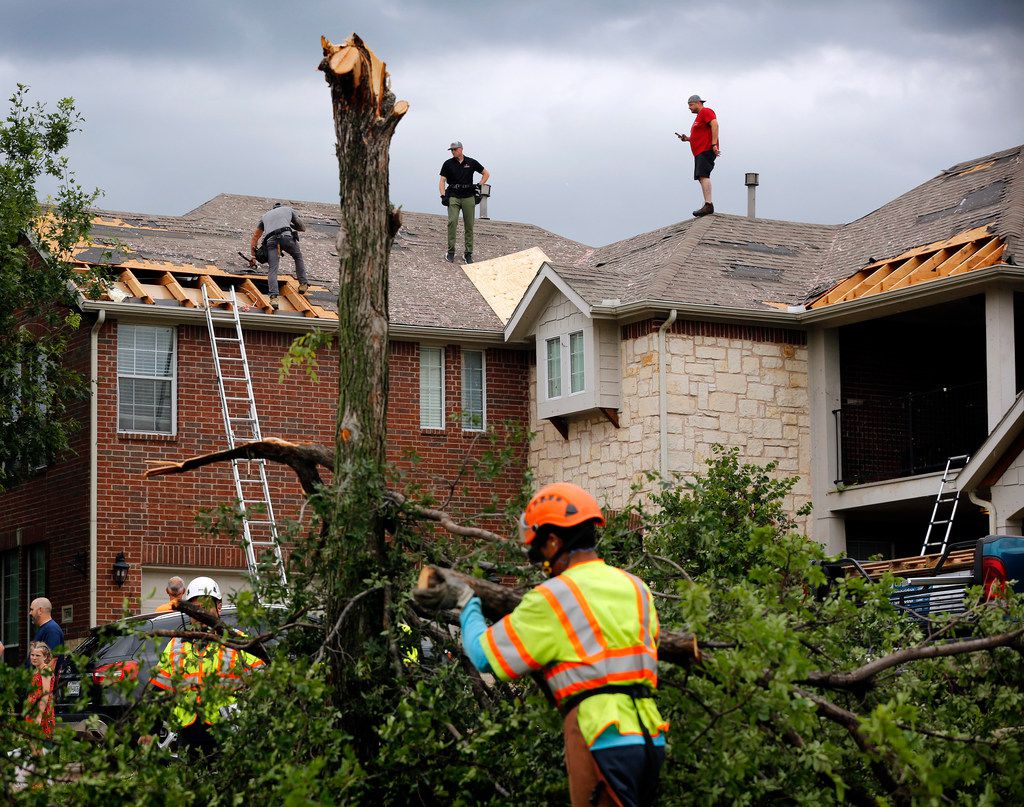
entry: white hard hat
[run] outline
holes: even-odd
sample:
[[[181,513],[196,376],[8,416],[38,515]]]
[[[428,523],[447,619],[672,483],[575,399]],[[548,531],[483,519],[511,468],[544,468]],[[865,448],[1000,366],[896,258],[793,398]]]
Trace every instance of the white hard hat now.
[[[219,586],[216,581],[209,577],[201,576],[192,580],[188,585],[183,598],[188,601],[195,597],[202,596],[210,596],[219,601],[223,600]]]

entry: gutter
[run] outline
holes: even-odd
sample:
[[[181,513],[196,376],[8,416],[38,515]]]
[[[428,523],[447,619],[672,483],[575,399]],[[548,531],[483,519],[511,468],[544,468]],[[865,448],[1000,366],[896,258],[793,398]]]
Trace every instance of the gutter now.
[[[98,367],[98,336],[106,318],[106,310],[100,309],[95,323],[90,331],[90,468],[89,501],[89,611],[90,628],[97,625],[98,545]]]
[[[594,305],[591,310],[591,316],[596,319],[624,319],[631,316],[648,317],[653,313],[676,310],[678,314],[684,318],[692,318],[708,321],[734,322],[740,320],[747,324],[767,324],[779,327],[799,327],[800,322],[796,313],[783,310],[757,310],[735,307],[726,307],[706,304],[680,305],[679,301],[647,300],[620,305]]]
[[[178,306],[158,306],[135,303],[89,300],[81,297],[79,304],[83,312],[109,312],[110,316],[137,319],[169,319],[178,324],[201,324],[205,327],[205,312],[201,307],[189,308]],[[389,324],[389,335],[394,338],[409,340],[449,340],[462,343],[469,342],[498,345],[507,345],[502,330],[489,331],[475,329]],[[307,317],[293,317],[242,312],[240,318],[243,327],[255,330],[300,333],[315,331],[335,332],[338,328],[338,320]]]
[[[677,309],[672,308],[667,319],[659,328],[658,333],[659,367],[659,419],[660,441],[660,469],[663,480],[668,477],[668,447],[667,424],[667,373],[666,334],[677,319]]]
[[[831,305],[818,309],[807,309],[799,305],[791,306],[789,310],[762,310],[704,304],[680,305],[678,301],[646,300],[620,305],[594,305],[591,310],[591,317],[603,319],[627,319],[632,316],[647,317],[653,313],[666,312],[676,309],[680,317],[711,321],[732,322],[741,321],[747,324],[760,324],[799,329],[849,317],[863,316],[870,312],[898,306],[913,306],[945,293],[965,291],[970,292],[976,287],[985,285],[999,279],[1024,280],[1024,267],[999,264],[959,275],[932,280],[905,288]]]

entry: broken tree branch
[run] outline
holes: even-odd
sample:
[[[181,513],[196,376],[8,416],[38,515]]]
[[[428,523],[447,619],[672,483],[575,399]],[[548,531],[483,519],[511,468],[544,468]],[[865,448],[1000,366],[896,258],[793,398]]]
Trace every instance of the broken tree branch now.
[[[334,467],[334,453],[327,448],[314,444],[299,444],[276,438],[266,438],[262,440],[243,444],[234,448],[191,457],[181,462],[149,461],[154,466],[144,472],[145,478],[171,474],[184,473],[210,464],[240,459],[264,459],[288,465],[294,470],[305,493],[311,496],[323,482],[318,470],[320,466],[330,469]]]
[[[322,483],[319,468],[333,469],[335,460],[334,452],[318,444],[294,443],[278,438],[264,438],[263,440],[246,443],[235,448],[195,456],[180,462],[150,461],[154,465],[143,473],[145,478],[189,472],[211,464],[239,459],[264,459],[287,465],[295,472],[307,496],[314,494]],[[385,496],[396,507],[402,509],[412,517],[437,523],[452,534],[497,543],[507,543],[509,539],[483,528],[463,526],[454,521],[448,513],[442,510],[417,505],[397,491],[388,491]]]
[[[845,689],[863,686],[880,673],[890,668],[914,661],[973,653],[1003,647],[1013,647],[1019,650],[1024,648],[1024,628],[984,638],[960,640],[944,644],[913,647],[898,651],[872,661],[852,671],[839,673],[813,672],[799,683],[830,689]]]

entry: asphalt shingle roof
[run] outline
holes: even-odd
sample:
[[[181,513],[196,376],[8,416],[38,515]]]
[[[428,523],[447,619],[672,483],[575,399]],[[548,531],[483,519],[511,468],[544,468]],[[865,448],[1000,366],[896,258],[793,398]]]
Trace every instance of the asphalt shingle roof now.
[[[99,223],[93,225],[93,258],[103,263],[102,255],[113,243],[129,248],[135,257],[201,266],[212,264],[224,270],[241,274],[248,265],[237,253],[248,254],[251,234],[262,215],[277,199],[221,194],[182,216],[153,216],[127,212],[95,211]],[[447,221],[445,216],[402,211],[403,226],[395,240],[391,256],[389,303],[391,321],[396,324],[501,332],[501,322],[459,266],[444,261]],[[289,201],[308,227],[299,240],[310,281],[327,287],[330,291],[306,295],[315,303],[336,311],[338,260],[335,242],[338,228],[336,204]],[[480,259],[495,257],[538,246],[554,260],[573,263],[587,255],[590,248],[531,225],[492,220],[476,221],[475,256]],[[286,256],[281,261],[282,273],[293,274],[292,260]],[[256,274],[265,274],[265,266]]]
[[[757,311],[805,302],[868,264],[985,224],[1007,241],[1006,263],[1020,256],[1024,234],[1024,145],[956,165],[860,219],[845,225],[819,225],[718,214],[685,221],[595,249],[531,225],[491,220],[477,222],[475,257],[485,260],[539,246],[549,257],[553,267],[587,302],[597,305],[641,303],[708,305]],[[394,243],[390,267],[390,316],[395,324],[501,332],[501,322],[459,266],[444,261],[446,216],[403,211],[403,225]],[[246,265],[236,252],[248,253],[250,234],[275,199],[222,194],[180,217],[98,211],[93,237],[99,245],[123,244],[142,257],[196,265],[213,264],[226,271],[240,272]],[[311,280],[337,292],[337,205],[296,201],[290,203],[309,226],[301,241]],[[331,292],[308,295],[318,305],[332,307]],[[282,271],[292,273],[290,258],[282,258]]]

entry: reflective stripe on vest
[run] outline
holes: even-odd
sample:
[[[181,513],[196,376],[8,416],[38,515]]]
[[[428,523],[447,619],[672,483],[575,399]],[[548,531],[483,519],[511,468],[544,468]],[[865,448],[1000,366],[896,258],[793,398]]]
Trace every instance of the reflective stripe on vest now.
[[[567,662],[551,666],[544,673],[555,699],[559,702],[581,691],[611,684],[642,682],[657,688],[657,656],[650,630],[650,603],[642,583],[632,575],[622,572],[629,578],[638,595],[636,606],[640,629],[636,645],[624,648],[608,649],[598,622],[577,583],[569,577],[555,577],[537,588],[552,607],[568,637],[580,658],[579,662]]]
[[[507,675],[513,678],[518,677],[528,672],[539,670],[542,666],[532,658],[515,632],[510,622],[510,617],[506,616],[493,626],[485,635],[492,651]]]

